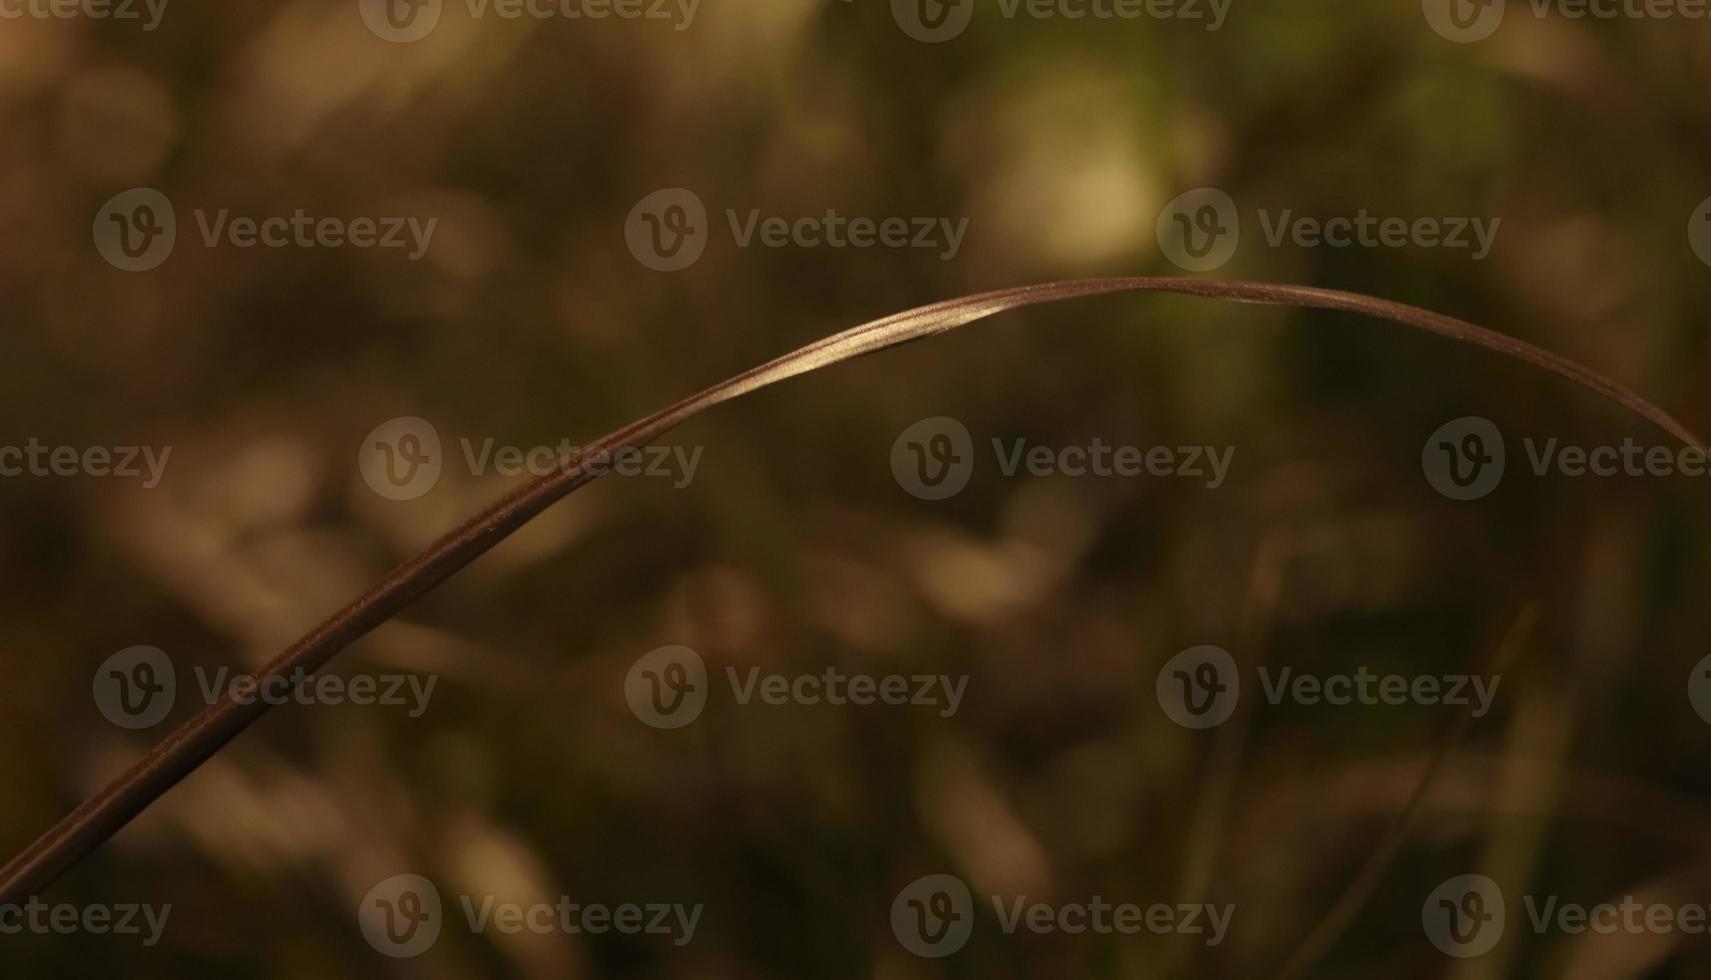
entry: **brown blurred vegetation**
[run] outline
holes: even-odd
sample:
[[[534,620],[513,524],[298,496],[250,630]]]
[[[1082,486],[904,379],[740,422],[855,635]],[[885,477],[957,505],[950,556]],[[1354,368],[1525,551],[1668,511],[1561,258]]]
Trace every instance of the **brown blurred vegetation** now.
[[[1171,654],[1201,642],[1304,669],[1466,670],[1531,606],[1540,618],[1491,715],[1474,723],[1431,791],[1399,857],[1317,977],[1697,976],[1711,961],[1702,937],[1512,937],[1490,958],[1452,964],[1421,939],[1418,901],[1441,879],[1475,869],[1590,902],[1642,891],[1707,902],[1706,728],[1683,693],[1711,625],[1708,488],[1696,481],[1517,479],[1474,505],[1439,498],[1419,474],[1424,435],[1461,414],[1582,443],[1659,439],[1643,422],[1537,371],[1439,340],[1341,316],[1121,295],[1017,314],[763,392],[674,434],[706,455],[692,486],[595,483],[335,662],[332,670],[426,670],[442,677],[427,715],[335,706],[276,711],[53,889],[54,900],[173,902],[172,926],[157,949],[92,937],[0,937],[6,976],[1251,977],[1270,974],[1330,908],[1410,794],[1444,720],[1442,711],[1258,708],[1233,770],[1220,770],[1216,736],[1180,730],[1156,710],[1153,676]],[[1706,429],[1708,271],[1685,246],[1685,219],[1711,189],[1711,38],[1702,24],[1582,23],[1514,16],[1489,43],[1453,46],[1427,30],[1416,5],[1237,3],[1217,34],[1187,24],[977,20],[955,43],[911,42],[880,2],[710,1],[687,32],[651,23],[469,22],[457,4],[427,41],[386,45],[336,0],[254,5],[177,0],[156,33],[108,22],[0,21],[1,442],[172,444],[172,471],[156,491],[117,481],[0,479],[2,847],[17,850],[156,738],[108,726],[89,699],[91,671],[118,648],[151,643],[187,664],[255,666],[509,483],[455,471],[420,501],[386,502],[365,487],[353,462],[362,434],[394,415],[521,444],[585,439],[802,342],[884,313],[967,292],[1058,277],[1173,271],[1153,240],[1158,208],[1184,189],[1216,184],[1251,209],[1503,217],[1499,246],[1485,263],[1446,251],[1265,248],[1258,233],[1218,275],[1336,286],[1420,304],[1532,340],[1600,369]],[[1190,878],[1239,911],[1229,943],[1208,951],[1150,937],[1008,937],[987,926],[956,958],[914,960],[889,935],[890,898],[911,878],[948,869],[988,892],[1172,900]],[[353,910],[371,883],[403,870],[483,893],[707,903],[700,934],[685,948],[608,938],[444,935],[429,956],[393,963],[365,946]],[[710,708],[700,724],[666,733],[636,723],[621,695],[629,663],[664,643],[694,646],[711,667],[968,673],[963,711]],[[1230,483],[1000,479],[988,469],[953,501],[929,505],[898,490],[887,457],[898,431],[932,414],[961,418],[977,438],[1237,446]],[[968,241],[954,262],[907,250],[739,249],[719,234],[691,270],[658,274],[625,251],[624,216],[645,193],[691,187],[716,211],[969,216]],[[348,250],[206,248],[194,240],[188,209],[439,216],[436,243],[422,262]],[[131,186],[159,187],[180,206],[180,246],[158,272],[111,269],[90,244],[90,216]],[[1221,822],[1207,786],[1233,779]]]

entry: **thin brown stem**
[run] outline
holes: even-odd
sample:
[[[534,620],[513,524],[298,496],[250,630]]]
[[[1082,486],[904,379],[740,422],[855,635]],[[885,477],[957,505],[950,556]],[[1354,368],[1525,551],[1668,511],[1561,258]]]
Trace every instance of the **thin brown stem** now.
[[[1347,929],[1375,891],[1384,874],[1401,851],[1441,770],[1470,727],[1473,717],[1470,711],[1456,715],[1438,738],[1404,806],[1367,859],[1333,905],[1292,954],[1278,974],[1276,980],[1294,980],[1309,975]],[[1530,605],[1524,608],[1487,664],[1476,673],[1499,677],[1511,668],[1525,648],[1538,617],[1537,607]]]
[[[297,684],[354,641],[390,619],[561,498],[596,478],[605,468],[591,465],[622,449],[642,446],[710,407],[786,379],[913,340],[931,336],[1007,310],[1073,298],[1125,291],[1168,292],[1230,301],[1344,311],[1403,324],[1502,353],[1557,374],[1612,399],[1690,445],[1703,446],[1683,425],[1640,396],[1588,369],[1534,345],[1424,309],[1362,295],[1303,286],[1180,278],[1133,277],[1050,282],[954,299],[889,316],[828,337],[720,383],[597,440],[549,474],[531,480],[394,569],[369,590],[284,651],[263,669],[260,683]],[[259,718],[270,706],[260,698],[242,703],[229,694],[192,717],[95,796],[81,804],[0,870],[0,904],[21,902],[51,884]]]

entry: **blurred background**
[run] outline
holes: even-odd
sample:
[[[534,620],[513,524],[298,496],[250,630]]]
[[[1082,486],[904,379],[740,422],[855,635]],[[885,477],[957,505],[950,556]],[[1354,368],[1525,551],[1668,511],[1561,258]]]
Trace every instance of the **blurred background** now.
[[[667,443],[701,455],[691,481],[616,477],[589,485],[332,663],[331,674],[434,677],[427,708],[297,703],[274,711],[43,896],[49,903],[172,905],[159,944],[89,933],[0,935],[7,977],[1260,977],[1316,944],[1303,975],[1325,977],[1690,977],[1711,965],[1703,935],[1535,931],[1521,901],[1711,903],[1710,731],[1689,697],[1711,619],[1711,502],[1705,478],[1535,476],[1520,443],[1673,445],[1643,420],[1537,369],[1423,334],[1343,315],[1120,294],[1025,310],[772,388],[687,423]],[[13,854],[195,710],[201,670],[252,671],[381,575],[524,478],[467,463],[465,447],[576,444],[833,330],[955,295],[1057,278],[1178,273],[1160,216],[1185,191],[1217,187],[1236,205],[1241,242],[1211,276],[1313,284],[1412,302],[1549,347],[1643,393],[1701,432],[1709,427],[1711,241],[1694,239],[1711,185],[1711,28],[1703,19],[1574,19],[1514,2],[1488,37],[1451,39],[1430,5],[1232,1],[1216,29],[1181,5],[1133,19],[1011,13],[995,1],[721,0],[652,17],[516,17],[460,1],[383,13],[343,0],[250,5],[173,0],[155,24],[81,16],[0,18],[1,444],[172,448],[160,480],[24,473],[0,479],[0,850]],[[1476,670],[1507,657],[1490,713],[1423,704],[1340,707],[1264,701],[1252,667],[1440,676]],[[992,442],[1233,447],[1227,480],[1004,475]],[[1004,932],[988,895],[1044,902],[1231,903],[1228,937]],[[692,942],[645,935],[474,932],[457,901],[703,904]],[[961,707],[739,704],[725,674],[821,675],[964,677]],[[1372,215],[1501,220],[1488,254],[1428,244],[1334,247],[1266,235],[1282,214],[1320,219]],[[959,248],[742,243],[749,217],[816,218],[966,220]],[[310,216],[434,221],[426,249],[245,245],[205,223]],[[1207,643],[1243,664],[1241,710],[1224,726],[1191,731],[1160,710],[1159,670],[1180,651]],[[1487,874],[1510,900],[1503,941],[1473,959],[1442,955],[1422,928],[1422,903],[1444,880]],[[1452,501],[1422,473],[1428,436],[1464,415],[1487,418],[1508,437],[1508,476],[1484,498]],[[379,882],[404,872],[436,882],[447,919],[431,950],[393,959],[365,939],[357,911]],[[971,937],[953,956],[919,958],[894,934],[893,900],[928,874],[955,874],[976,896]],[[638,657],[673,644],[704,658],[711,694],[699,719],[676,729],[645,724],[625,697]],[[893,471],[900,433],[940,415],[966,426],[979,462],[960,494],[922,500]],[[161,724],[127,731],[102,704],[103,663],[137,645],[164,650],[177,670],[177,702]],[[441,439],[439,479],[393,500],[359,466],[378,426],[425,419]],[[113,200],[138,188],[170,200],[177,239],[136,272],[113,260]],[[688,266],[663,272],[636,242],[699,232]],[[687,189],[706,213],[636,211],[649,194]],[[1369,892],[1342,901],[1363,867],[1383,854]]]

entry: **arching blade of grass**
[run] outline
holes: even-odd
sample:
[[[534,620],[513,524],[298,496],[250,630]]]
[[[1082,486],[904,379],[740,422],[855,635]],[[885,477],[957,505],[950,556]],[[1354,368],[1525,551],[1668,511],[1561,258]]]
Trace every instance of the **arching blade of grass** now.
[[[604,467],[584,467],[581,458],[601,459],[620,449],[645,445],[684,421],[716,405],[783,380],[913,340],[928,337],[1007,310],[1080,297],[1128,291],[1170,292],[1221,300],[1351,312],[1413,327],[1502,353],[1559,375],[1617,402],[1692,446],[1704,448],[1697,438],[1660,408],[1596,372],[1528,343],[1424,309],[1358,294],[1302,286],[1179,278],[1131,277],[1050,282],[957,298],[882,318],[828,337],[720,383],[593,442],[553,472],[531,480],[391,571],[383,580],[284,651],[263,669],[261,684],[281,677],[287,685],[317,670],[343,648],[391,618],[561,498],[594,479]],[[270,707],[262,698],[243,703],[229,696],[201,710],[97,794],[64,818],[0,870],[0,904],[21,902],[53,882],[261,716]]]

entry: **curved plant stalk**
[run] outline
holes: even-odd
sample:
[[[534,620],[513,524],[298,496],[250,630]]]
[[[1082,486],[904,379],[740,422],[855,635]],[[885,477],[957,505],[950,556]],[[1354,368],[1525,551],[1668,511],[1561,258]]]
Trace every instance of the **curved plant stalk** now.
[[[1561,356],[1494,331],[1413,306],[1352,293],[1303,286],[1169,277],[1127,277],[1050,282],[957,298],[899,313],[835,334],[717,384],[593,442],[550,473],[527,482],[393,570],[376,585],[284,651],[262,670],[261,684],[280,678],[288,686],[319,669],[343,648],[391,618],[561,498],[594,479],[604,468],[584,466],[582,459],[603,460],[618,450],[643,446],[688,419],[716,405],[786,379],[914,340],[928,337],[1007,310],[1080,297],[1128,291],[1168,292],[1229,301],[1351,312],[1410,326],[1504,354],[1567,378],[1635,412],[1689,445],[1704,447],[1684,426],[1639,395]],[[240,703],[229,694],[186,721],[96,795],[81,804],[0,870],[0,904],[22,902],[45,888],[258,719],[270,707],[262,698]]]
[[[1286,961],[1274,980],[1294,980],[1311,975],[1369,901],[1385,873],[1400,853],[1425,805],[1428,795],[1451,754],[1459,747],[1474,719],[1470,711],[1456,714],[1437,739],[1410,794],[1376,846],[1333,904]],[[1489,676],[1506,676],[1526,649],[1540,614],[1537,605],[1530,603],[1524,606],[1492,655],[1485,657],[1477,672]]]

